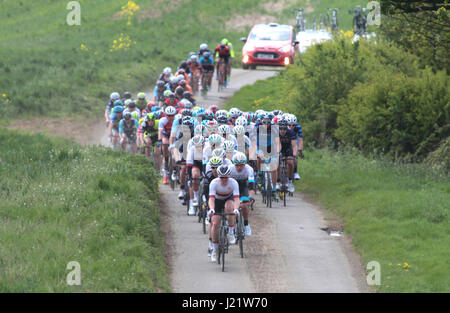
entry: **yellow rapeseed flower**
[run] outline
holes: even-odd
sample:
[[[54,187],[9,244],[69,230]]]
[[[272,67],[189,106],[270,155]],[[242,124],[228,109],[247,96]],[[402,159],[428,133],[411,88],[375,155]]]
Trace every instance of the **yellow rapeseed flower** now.
[[[6,97],[7,95],[3,93],[2,96],[2,97]]]

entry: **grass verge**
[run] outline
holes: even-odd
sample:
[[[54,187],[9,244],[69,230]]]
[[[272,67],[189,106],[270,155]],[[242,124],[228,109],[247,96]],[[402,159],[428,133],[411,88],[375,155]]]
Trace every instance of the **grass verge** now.
[[[147,292],[170,291],[163,249],[164,243],[160,228],[160,213],[158,203],[157,175],[151,163],[143,157],[135,156],[105,148],[97,147],[83,148],[67,140],[39,135],[23,135],[16,132],[0,129],[0,141],[3,147],[0,151],[0,217],[1,221],[0,248],[2,271],[0,278],[0,292]],[[79,262],[81,270],[81,286],[67,286],[66,277],[70,271],[65,268],[70,261]]]
[[[450,292],[449,266],[450,252],[450,210],[448,205],[450,201],[450,178],[441,172],[434,172],[421,164],[396,165],[391,162],[379,160],[370,160],[354,152],[336,152],[317,150],[305,152],[306,158],[300,161],[299,168],[302,179],[296,185],[296,190],[310,194],[319,200],[323,206],[341,218],[345,225],[345,233],[352,235],[352,243],[366,265],[369,261],[378,261],[381,266],[381,285],[375,288],[380,292]]]

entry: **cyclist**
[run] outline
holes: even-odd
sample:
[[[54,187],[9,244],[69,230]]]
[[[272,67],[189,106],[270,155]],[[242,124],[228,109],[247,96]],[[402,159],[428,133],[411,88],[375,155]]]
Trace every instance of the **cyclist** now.
[[[154,152],[156,160],[156,168],[160,170],[160,150],[159,152],[160,145],[157,145],[158,137],[158,125],[159,121],[156,117],[156,114],[152,113],[148,113],[141,124],[138,131],[138,137],[140,138],[140,142],[145,145],[145,153],[147,157],[150,157],[150,150],[152,146],[158,148],[157,152],[155,148]]]
[[[178,103],[179,100],[176,97],[175,93],[171,92],[170,93],[168,97],[169,98],[164,101],[164,105],[167,109],[168,106],[176,107]]]
[[[233,50],[233,45],[227,40],[229,39],[224,38],[223,40],[222,38],[221,44],[226,44],[230,51],[230,57],[227,69],[228,77],[227,81],[228,81],[229,84],[231,73],[231,71],[232,61],[235,56],[234,49]]]
[[[187,63],[190,69],[191,73],[191,80],[189,84],[192,88],[194,94],[198,93],[198,86],[200,77],[200,73],[201,65],[199,62],[198,56],[196,55],[192,55]]]
[[[153,95],[154,97],[154,101],[159,104],[160,104],[165,101],[164,96],[164,91],[166,91],[166,84],[164,81],[160,80],[158,80],[154,89]]]
[[[114,106],[115,101],[120,100],[120,94],[116,92],[112,92],[110,96],[110,100],[109,100],[105,110],[105,117],[106,127],[108,127],[109,126],[111,111]]]
[[[109,136],[114,147],[118,143],[119,139],[119,125],[120,121],[122,118],[122,113],[124,109],[122,105],[122,100],[118,100],[114,103],[116,104],[113,109],[110,117],[109,132]]]
[[[190,197],[189,210],[188,215],[195,215],[195,211],[194,206],[198,206],[199,202],[199,192],[201,176],[201,172],[203,167],[202,160],[202,156],[203,146],[206,139],[201,135],[195,135],[192,139],[192,144],[188,150],[186,162],[188,169],[188,176],[192,182],[192,188],[190,188]]]
[[[204,83],[203,80],[205,76],[203,73],[206,73],[206,80],[207,78],[206,85],[208,86],[208,90],[211,90],[212,78],[214,71],[214,61],[212,57],[210,52],[206,51],[200,59],[199,62],[201,64],[201,68],[200,70],[202,74],[202,87]]]
[[[137,133],[139,126],[138,121],[132,118],[132,113],[128,112],[123,114],[123,118],[119,124],[119,129],[120,143],[123,150],[127,150],[126,149],[127,144],[131,145],[131,149],[134,154],[137,150]]]
[[[286,121],[287,121],[289,125],[289,129],[294,131],[297,135],[297,140],[298,156],[303,159],[304,158],[303,151],[303,134],[301,125],[297,123],[297,119],[295,115],[291,114],[290,114],[286,117]],[[294,166],[294,177],[295,181],[300,179],[300,175],[298,173],[298,158],[296,158]]]
[[[273,197],[276,198],[276,185],[277,179],[278,157],[278,153],[280,150],[280,140],[278,132],[276,127],[272,127],[271,117],[268,112],[263,114],[265,115],[261,115],[261,120],[256,123],[254,132],[251,141],[253,146],[252,151],[256,151],[257,157],[257,163],[258,175],[262,177],[261,162],[263,158],[267,163],[271,163],[269,169],[271,173]]]
[[[132,99],[132,95],[131,93],[127,91],[127,92],[124,93],[123,96],[122,102],[124,103],[128,100],[134,100]]]
[[[246,155],[238,151],[233,157],[232,161],[234,166],[231,166],[231,177],[237,181],[239,185],[239,189],[242,212],[242,214],[244,221],[245,235],[250,236],[252,231],[248,222],[249,213],[248,204],[249,201],[254,201],[255,189],[254,171],[253,171],[252,167],[246,164],[247,160]]]
[[[224,84],[225,88],[227,85],[227,81],[228,71],[227,71],[229,64],[231,56],[229,47],[225,44],[221,43],[216,47],[215,52],[215,56],[217,62],[216,69],[217,76],[216,74],[216,79],[218,79],[219,71],[219,69],[220,59],[224,61],[225,63]]]
[[[242,125],[238,125],[233,128],[233,130],[234,136],[236,140],[236,146],[237,146],[236,150],[240,152],[244,152],[248,159],[249,153],[249,149],[251,145],[251,143],[249,137],[245,135],[245,129]]]
[[[219,148],[221,144],[224,140],[223,139],[220,135],[216,134],[212,134],[208,137],[208,141],[205,145],[203,151],[203,166],[207,164],[212,155],[212,151],[217,148]]]
[[[192,107],[196,106],[196,101],[193,97],[193,93],[188,91],[185,91],[183,94],[183,98],[188,100],[192,105]],[[186,105],[185,106],[186,108]]]
[[[279,139],[281,146],[281,150],[280,152],[281,156],[286,157],[287,176],[289,180],[288,187],[288,191],[292,193],[296,190],[294,190],[293,179],[294,159],[297,155],[297,142],[296,144],[297,134],[292,130],[288,129],[288,122],[283,119],[278,122],[279,130]],[[279,190],[281,186],[280,185],[280,174],[281,168],[279,165],[278,170],[278,180],[276,185],[276,189]]]
[[[159,122],[158,129],[159,127],[158,136],[158,142],[162,144],[163,149],[162,150],[164,158],[164,162],[165,170],[163,180],[163,184],[168,184],[168,180],[167,175],[169,167],[169,152],[168,148],[171,129],[175,116],[177,112],[173,106],[168,106],[165,110],[165,115],[167,116],[161,118]]]
[[[206,204],[206,199],[209,199],[209,187],[211,183],[214,179],[218,177],[217,170],[222,164],[223,166],[223,159],[219,157],[212,157],[209,161],[208,163],[207,170],[205,173],[203,188],[203,193],[205,201]],[[213,248],[211,234],[211,223],[209,223],[209,219],[208,217],[205,221],[208,225],[208,235],[209,241],[208,252],[208,256],[211,257],[211,255]],[[209,171],[208,169],[209,166]]]
[[[143,92],[141,92],[137,94],[137,100],[135,101],[136,105],[140,112],[142,112],[147,106],[147,102],[146,97],[147,95]]]
[[[123,115],[125,116],[126,113],[131,113],[133,115],[134,112],[136,112],[138,117],[136,118],[139,119],[140,119],[141,115],[141,113],[140,109],[136,107],[136,103],[134,101],[130,101],[126,109],[124,110]]]
[[[197,55],[200,57],[204,55],[203,54],[204,52],[208,52],[211,53],[210,49],[209,49],[207,44],[206,43],[202,43],[199,48]]]
[[[172,71],[170,67],[166,67],[160,75],[158,79],[164,81],[166,84],[169,83],[169,82],[173,76]]]
[[[239,208],[240,202],[239,186],[236,180],[231,177],[231,171],[228,165],[222,165],[216,170],[219,177],[212,180],[209,189],[209,209],[208,216],[211,216],[211,236],[213,244],[213,250],[211,256],[211,261],[216,263],[217,259],[218,235],[220,220],[220,216],[213,214],[222,212],[231,213],[233,212],[237,215],[239,215]],[[236,244],[236,239],[234,233],[234,229],[235,217],[231,216],[227,216],[228,224],[228,239],[231,244]]]

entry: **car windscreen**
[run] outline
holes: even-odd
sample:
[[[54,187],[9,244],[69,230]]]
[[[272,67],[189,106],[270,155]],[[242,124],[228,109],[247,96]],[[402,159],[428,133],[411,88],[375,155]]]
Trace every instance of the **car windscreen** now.
[[[278,29],[267,27],[260,27],[262,28],[258,28],[254,29],[250,35],[250,40],[258,40],[279,41],[289,41],[290,39],[290,31],[286,29]]]

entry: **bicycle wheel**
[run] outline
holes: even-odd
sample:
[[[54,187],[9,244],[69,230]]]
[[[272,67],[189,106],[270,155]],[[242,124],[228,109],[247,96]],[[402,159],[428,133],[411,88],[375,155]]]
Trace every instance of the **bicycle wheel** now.
[[[185,198],[187,214],[189,217],[189,208],[190,196],[189,189],[189,185],[186,181],[185,190]]]
[[[222,249],[221,253],[222,263],[222,272],[224,272],[225,266],[225,256],[227,249],[227,242],[228,240],[226,234],[226,230],[225,225],[222,229],[222,243],[221,245]]]
[[[268,205],[271,209],[272,207],[272,190],[273,188],[271,182],[270,172],[266,172],[268,176],[266,178],[268,182],[267,184],[268,188],[267,189]]]
[[[202,215],[202,224],[203,232],[204,234],[208,233],[206,231],[206,220],[207,216],[206,207],[204,207],[202,213],[203,217]]]

